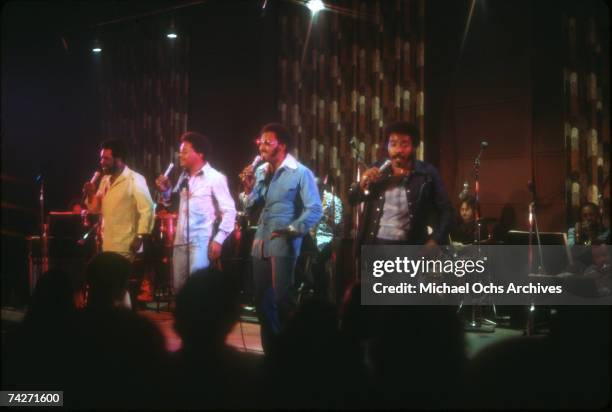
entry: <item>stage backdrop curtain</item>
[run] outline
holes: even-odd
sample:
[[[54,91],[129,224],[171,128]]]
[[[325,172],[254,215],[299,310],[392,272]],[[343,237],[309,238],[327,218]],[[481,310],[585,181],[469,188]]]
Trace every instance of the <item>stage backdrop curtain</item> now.
[[[331,176],[335,178],[336,190],[346,203],[346,194],[349,186],[356,177],[358,164],[369,164],[384,157],[383,129],[390,121],[405,120],[415,123],[425,136],[424,124],[425,10],[426,2],[421,0],[370,1],[327,1],[328,9],[320,12],[311,19],[310,10],[298,4],[284,3],[280,11],[279,62],[279,116],[283,123],[289,126],[296,139],[297,153],[300,161],[308,165],[318,177]],[[419,147],[418,158],[423,159],[423,144]]]
[[[565,48],[564,89],[565,105],[564,109],[565,137],[567,152],[567,194],[568,226],[579,220],[580,205],[585,202],[593,202],[599,206],[604,216],[605,223],[609,228],[610,194],[610,104],[609,100],[610,80],[609,55],[603,50],[609,50],[609,16],[598,13],[597,8],[590,3],[586,3],[587,7],[570,7],[564,17]]]
[[[127,141],[130,151],[127,165],[146,176],[151,186],[154,177],[164,170],[171,161],[178,165],[178,138],[187,128],[188,119],[189,73],[189,59],[190,39],[188,33],[181,33],[177,39],[169,39],[165,36],[169,26],[168,19],[148,19],[139,22],[105,28],[99,39],[103,49],[97,57],[98,79],[102,118],[102,138],[120,138]]]

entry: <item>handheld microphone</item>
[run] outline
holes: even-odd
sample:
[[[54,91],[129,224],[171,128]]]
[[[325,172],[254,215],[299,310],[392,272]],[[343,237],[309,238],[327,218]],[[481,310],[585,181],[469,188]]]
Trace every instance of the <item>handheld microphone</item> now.
[[[535,184],[534,182],[530,180],[527,184],[527,187],[530,193],[535,194]]]
[[[391,161],[392,160],[388,159],[379,167],[379,172],[384,172],[390,165],[391,167]]]
[[[100,178],[101,174],[100,170],[96,170],[95,172],[89,181],[90,184],[95,184],[99,178]],[[83,188],[83,197],[82,201],[84,202],[85,201],[87,197],[87,193],[85,192],[85,188]]]
[[[174,167],[174,163],[171,162],[168,166],[166,170],[163,175],[164,177],[168,177],[169,173],[171,172]]]
[[[484,140],[480,142],[482,143],[480,144],[482,149],[486,149],[488,146],[489,145],[487,141]]]
[[[387,158],[379,168],[379,173],[381,173],[385,171],[391,164],[391,160]],[[370,193],[369,189],[365,189],[364,192],[364,193],[366,196],[370,194]]]
[[[260,155],[256,155],[251,164],[254,170],[262,160],[261,156]]]
[[[99,179],[100,175],[101,174],[99,170],[96,170],[89,182],[92,184],[97,183],[95,182]]]

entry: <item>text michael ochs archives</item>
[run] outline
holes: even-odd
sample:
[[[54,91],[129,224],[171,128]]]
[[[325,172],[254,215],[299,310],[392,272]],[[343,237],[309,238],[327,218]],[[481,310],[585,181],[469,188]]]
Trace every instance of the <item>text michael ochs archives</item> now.
[[[361,305],[444,305],[448,306],[461,305],[612,305],[612,284],[608,260],[612,255],[612,247],[599,248],[569,249],[564,245],[543,245],[537,248],[529,245],[442,245],[435,247],[419,245],[362,245],[360,252],[360,287]],[[592,257],[593,264],[576,272],[578,265],[572,263],[572,255]]]
[[[371,262],[371,275],[375,278],[381,278],[391,274],[406,276],[416,284],[406,281],[393,284],[388,284],[378,281],[372,282],[372,291],[376,294],[465,294],[475,293],[496,294],[559,294],[563,292],[561,285],[544,285],[540,283],[517,284],[511,283],[504,285],[496,284],[472,277],[472,281],[460,284],[455,282],[440,282],[440,276],[449,275],[454,275],[457,279],[462,278],[466,275],[485,275],[487,257],[475,259],[429,259],[422,257],[418,259],[411,259],[407,257],[396,257],[392,259],[379,259]]]

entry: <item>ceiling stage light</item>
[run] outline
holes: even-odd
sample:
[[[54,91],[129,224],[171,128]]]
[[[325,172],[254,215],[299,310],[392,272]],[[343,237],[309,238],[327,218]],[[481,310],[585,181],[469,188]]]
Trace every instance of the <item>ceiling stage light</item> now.
[[[306,4],[306,5],[310,10],[313,15],[319,12],[320,11],[325,9],[325,7],[324,3],[320,0],[309,0]]]

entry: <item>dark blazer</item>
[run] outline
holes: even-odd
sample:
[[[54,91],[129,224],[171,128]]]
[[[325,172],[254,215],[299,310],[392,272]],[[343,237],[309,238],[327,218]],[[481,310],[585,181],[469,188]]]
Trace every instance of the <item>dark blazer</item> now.
[[[405,187],[410,210],[409,221],[409,228],[406,234],[406,244],[423,244],[432,237],[438,244],[448,243],[448,235],[454,220],[454,212],[438,172],[432,165],[426,162],[416,161],[413,171],[403,179],[400,185]],[[390,176],[390,168],[383,173],[383,179],[375,184],[370,185],[369,194],[365,194],[360,188],[358,183],[353,184],[349,192],[349,201],[354,205],[364,201],[366,206],[360,218],[361,223],[358,236],[358,244],[374,244],[379,228],[380,220],[384,207],[385,197],[383,192],[385,177]],[[427,229],[428,224],[433,227],[433,234],[427,235]]]

